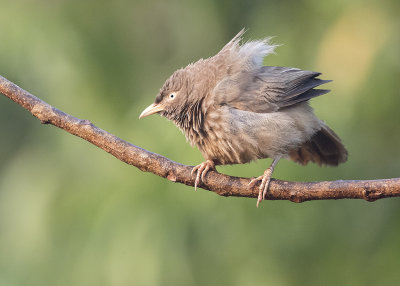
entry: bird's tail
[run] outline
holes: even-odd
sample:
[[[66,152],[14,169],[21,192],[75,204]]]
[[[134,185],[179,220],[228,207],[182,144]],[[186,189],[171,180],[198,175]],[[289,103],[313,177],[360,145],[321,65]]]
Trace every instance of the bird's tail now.
[[[313,135],[311,139],[303,144],[299,149],[291,151],[289,154],[290,159],[305,166],[310,161],[315,163],[319,165],[330,165],[335,166],[346,161],[348,155],[347,151],[342,143],[340,139],[335,133],[335,132],[325,125],[323,125],[320,131]]]

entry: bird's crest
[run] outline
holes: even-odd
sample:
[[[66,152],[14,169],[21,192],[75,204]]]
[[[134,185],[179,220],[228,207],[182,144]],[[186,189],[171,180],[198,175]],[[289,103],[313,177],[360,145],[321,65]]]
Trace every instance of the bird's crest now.
[[[219,53],[221,55],[228,56],[229,60],[242,66],[242,68],[249,69],[257,68],[262,66],[264,57],[272,53],[274,53],[274,49],[279,45],[270,44],[271,36],[263,39],[249,41],[241,44],[243,39],[242,37],[246,30],[242,29],[236,36],[223,47]]]
[[[222,48],[221,52],[227,50],[231,50],[239,47],[241,40],[242,42],[242,37],[246,31],[246,29],[244,28],[236,35]]]

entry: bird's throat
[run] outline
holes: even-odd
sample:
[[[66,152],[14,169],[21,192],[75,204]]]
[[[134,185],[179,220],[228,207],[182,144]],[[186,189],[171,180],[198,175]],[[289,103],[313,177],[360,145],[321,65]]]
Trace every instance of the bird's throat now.
[[[185,135],[188,141],[193,145],[195,144],[200,140],[205,137],[204,126],[204,121],[205,113],[202,107],[203,99],[201,99],[193,103],[187,103],[178,111],[173,112],[165,116],[176,124],[182,131]]]

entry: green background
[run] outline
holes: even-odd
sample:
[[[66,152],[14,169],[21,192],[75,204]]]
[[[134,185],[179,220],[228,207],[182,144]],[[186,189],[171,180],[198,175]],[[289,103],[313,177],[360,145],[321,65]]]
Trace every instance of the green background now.
[[[266,201],[257,209],[255,199],[219,197],[213,193],[173,183],[127,165],[88,143],[52,126],[42,125],[27,112],[4,96],[0,96],[0,285],[400,285],[400,203],[398,199],[387,199],[370,203],[362,200],[316,201],[297,204],[285,201]],[[164,81],[175,70],[201,58],[212,56],[243,27],[249,28],[244,40],[272,36],[281,46],[265,60],[265,64],[295,67],[323,72],[323,79],[334,79],[326,86],[333,92],[312,101],[316,114],[339,134],[349,151],[349,161],[337,168],[302,167],[284,159],[277,167],[273,177],[287,180],[306,181],[348,179],[370,179],[399,177],[400,171],[400,82],[400,1],[208,1],[64,1],[6,0],[1,2],[0,27],[0,74],[58,108],[77,117],[90,120],[98,126],[132,143],[181,163],[194,165],[203,161],[199,151],[190,147],[181,133],[172,123],[158,116],[138,120],[139,113],[151,103]],[[245,165],[218,168],[220,172],[247,177],[260,175],[271,161],[267,159]]]

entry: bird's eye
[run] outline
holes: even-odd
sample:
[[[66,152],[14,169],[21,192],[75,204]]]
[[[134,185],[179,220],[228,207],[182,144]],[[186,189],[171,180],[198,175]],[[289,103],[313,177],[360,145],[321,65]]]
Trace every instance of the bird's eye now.
[[[175,94],[173,93],[172,92],[169,96],[170,99],[174,99],[175,98]]]

